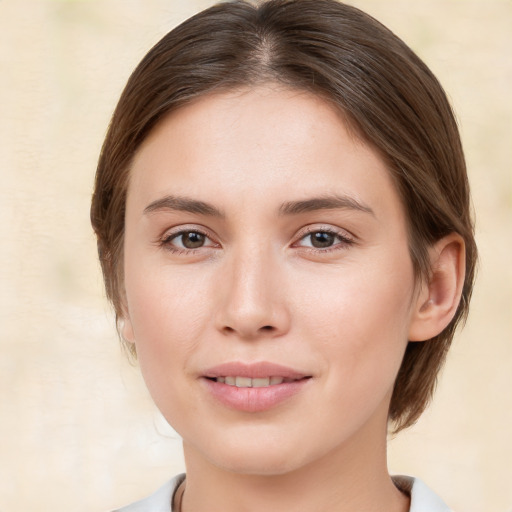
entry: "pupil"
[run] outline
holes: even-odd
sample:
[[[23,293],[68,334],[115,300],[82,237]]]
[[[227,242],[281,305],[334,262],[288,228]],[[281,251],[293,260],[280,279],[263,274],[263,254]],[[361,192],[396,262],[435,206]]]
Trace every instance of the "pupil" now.
[[[203,246],[205,240],[205,236],[203,234],[195,232],[189,232],[183,235],[183,245],[187,248],[191,249],[196,248]]]
[[[323,248],[332,246],[334,242],[334,235],[330,233],[326,232],[316,232],[312,234],[312,245],[317,248]]]

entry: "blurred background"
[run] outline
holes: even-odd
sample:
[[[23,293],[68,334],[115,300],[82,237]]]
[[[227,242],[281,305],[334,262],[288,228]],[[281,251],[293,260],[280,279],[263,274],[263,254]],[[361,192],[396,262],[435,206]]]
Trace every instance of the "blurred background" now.
[[[147,494],[183,468],[180,441],[152,405],[136,367],[129,365],[116,340],[113,316],[105,299],[88,212],[96,161],[109,118],[128,75],[152,44],[179,22],[213,2],[203,0],[0,0],[0,511],[106,511]],[[460,120],[473,190],[481,263],[470,319],[455,341],[433,404],[417,425],[390,442],[390,471],[420,476],[458,512],[512,512],[512,170],[512,0],[352,0],[353,4],[372,14],[401,36],[432,68],[446,88]]]

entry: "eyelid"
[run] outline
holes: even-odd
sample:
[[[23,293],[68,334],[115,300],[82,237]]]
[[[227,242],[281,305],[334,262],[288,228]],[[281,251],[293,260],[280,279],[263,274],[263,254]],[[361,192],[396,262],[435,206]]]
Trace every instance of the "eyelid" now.
[[[330,250],[337,249],[341,245],[348,245],[356,242],[356,238],[353,234],[346,230],[332,225],[320,224],[313,224],[301,228],[294,238],[295,240],[292,244],[292,246],[296,246],[315,251],[322,252],[326,252]],[[340,242],[331,246],[323,249],[298,245],[306,236],[318,232],[323,232],[332,234],[340,238]]]
[[[185,224],[166,229],[161,236],[159,236],[156,242],[157,244],[170,250],[174,250],[178,252],[191,252],[206,248],[219,247],[220,244],[210,230],[200,225],[194,224]],[[185,233],[189,233],[190,232],[197,232],[206,237],[211,243],[211,244],[193,249],[183,248],[175,246],[173,247],[171,243],[174,239]]]
[[[296,238],[300,238],[308,234],[315,232],[328,232],[339,235],[344,238],[350,239],[354,239],[356,238],[351,232],[346,229],[331,224],[317,223],[307,225],[300,229],[297,233]]]

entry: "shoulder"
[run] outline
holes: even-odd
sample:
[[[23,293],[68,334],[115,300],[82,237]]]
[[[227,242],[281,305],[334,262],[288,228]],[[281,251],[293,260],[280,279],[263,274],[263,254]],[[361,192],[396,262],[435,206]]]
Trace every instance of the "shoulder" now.
[[[122,508],[118,509],[112,512],[172,512],[171,503],[172,505],[172,499],[177,488],[185,478],[185,474],[180,474],[175,477],[149,496]]]
[[[419,479],[407,476],[400,476],[393,476],[393,481],[397,487],[410,495],[411,499],[411,503],[409,512],[453,512],[436,493],[427,486],[424,482]]]

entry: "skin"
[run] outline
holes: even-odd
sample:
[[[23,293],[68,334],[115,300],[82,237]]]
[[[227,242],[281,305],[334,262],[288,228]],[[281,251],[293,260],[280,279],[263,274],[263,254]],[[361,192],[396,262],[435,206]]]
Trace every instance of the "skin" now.
[[[141,369],[152,397],[167,420],[183,438],[188,479],[182,507],[185,512],[210,510],[213,502],[218,510],[257,511],[264,507],[292,511],[407,511],[410,501],[393,485],[386,467],[387,414],[392,389],[408,339],[426,339],[446,324],[460,293],[461,241],[451,237],[431,249],[436,262],[432,285],[416,282],[409,253],[405,214],[383,161],[373,149],[351,136],[338,112],[311,94],[269,86],[206,96],[166,117],[147,138],[133,161],[127,199],[125,245],[125,301],[124,337],[135,344]],[[266,361],[288,366],[311,377],[296,395],[263,413],[238,411],[220,404],[209,392],[202,378],[207,368],[229,361],[253,362]],[[198,245],[194,250],[184,246],[183,231],[192,232]],[[325,244],[314,248],[316,238]]]

